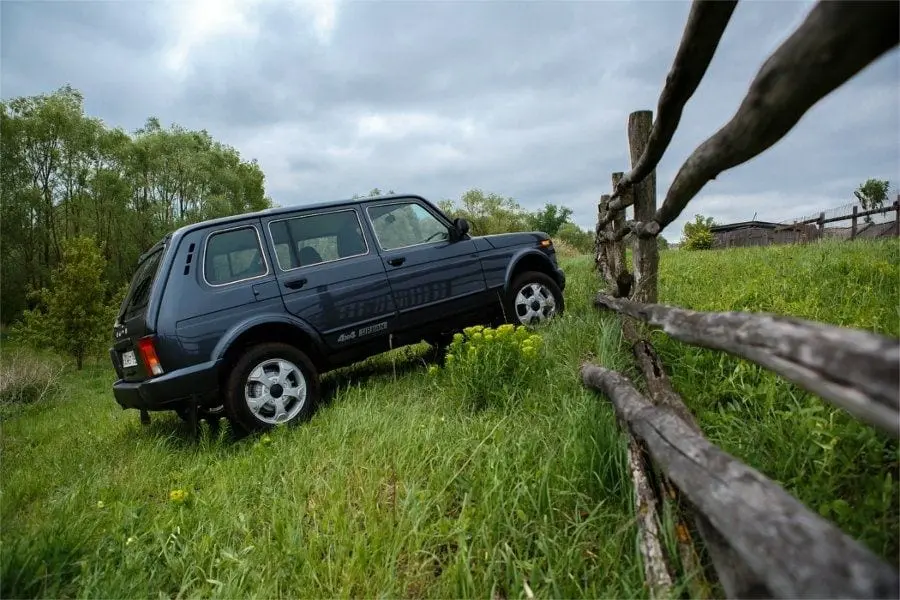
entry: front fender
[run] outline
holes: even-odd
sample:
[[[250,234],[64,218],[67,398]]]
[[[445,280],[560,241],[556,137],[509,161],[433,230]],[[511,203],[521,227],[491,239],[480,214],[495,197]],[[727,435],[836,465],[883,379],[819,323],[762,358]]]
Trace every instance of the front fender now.
[[[237,323],[222,336],[212,352],[211,360],[221,360],[230,346],[242,335],[257,326],[277,324],[296,328],[311,340],[317,353],[324,354],[325,346],[319,333],[303,320],[289,314],[279,313],[264,313],[255,315]]]
[[[556,279],[557,268],[553,264],[548,256],[536,249],[530,248],[525,248],[516,252],[510,259],[505,272],[503,288],[504,294],[508,291],[512,281],[513,275],[516,271],[518,266],[524,261],[529,261],[526,270],[536,270],[544,272]]]

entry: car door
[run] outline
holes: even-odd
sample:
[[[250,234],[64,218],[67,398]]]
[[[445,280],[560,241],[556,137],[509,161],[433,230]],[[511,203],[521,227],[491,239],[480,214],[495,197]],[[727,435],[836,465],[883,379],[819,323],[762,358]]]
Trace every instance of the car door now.
[[[408,330],[478,309],[483,305],[487,289],[475,242],[470,239],[453,239],[451,235],[452,225],[437,212],[418,198],[409,198],[366,204],[366,215],[379,247],[398,314],[398,329]]]
[[[357,205],[326,210],[273,216],[264,220],[275,258],[277,278],[286,310],[302,319],[319,332],[326,344],[334,349],[348,349],[355,345],[375,341],[392,333],[395,327],[396,311],[381,258],[370,246],[362,226]]]

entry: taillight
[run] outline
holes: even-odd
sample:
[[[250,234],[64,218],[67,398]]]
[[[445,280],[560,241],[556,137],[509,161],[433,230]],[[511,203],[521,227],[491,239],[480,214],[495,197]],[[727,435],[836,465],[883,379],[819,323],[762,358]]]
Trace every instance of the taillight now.
[[[155,376],[163,374],[163,369],[159,360],[155,349],[153,337],[149,336],[137,340],[137,348],[142,358],[150,373]]]

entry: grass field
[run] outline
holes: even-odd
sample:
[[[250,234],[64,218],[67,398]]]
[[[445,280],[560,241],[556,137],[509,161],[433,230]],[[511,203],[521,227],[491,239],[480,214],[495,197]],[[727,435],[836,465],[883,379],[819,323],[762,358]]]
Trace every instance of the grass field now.
[[[1,596],[7,597],[255,596],[524,597],[528,588],[538,597],[645,597],[621,434],[607,401],[580,387],[577,362],[589,354],[599,363],[631,371],[614,318],[596,313],[589,302],[597,287],[589,256],[564,260],[569,279],[566,316],[542,331],[540,362],[516,383],[517,402],[474,411],[444,379],[430,375],[423,347],[396,351],[325,378],[326,401],[309,424],[237,441],[208,433],[195,443],[176,416],[157,416],[150,427],[139,426],[136,413],[120,411],[110,396],[113,373],[102,360],[81,373],[67,372],[59,390],[47,398],[2,412]],[[898,559],[898,447],[811,396],[744,362],[674,342],[660,334],[655,340],[680,390],[713,441],[775,479],[886,558]],[[660,292],[661,301],[703,309],[771,310],[899,335],[900,250],[891,242],[662,254]],[[483,385],[501,385],[485,375]]]

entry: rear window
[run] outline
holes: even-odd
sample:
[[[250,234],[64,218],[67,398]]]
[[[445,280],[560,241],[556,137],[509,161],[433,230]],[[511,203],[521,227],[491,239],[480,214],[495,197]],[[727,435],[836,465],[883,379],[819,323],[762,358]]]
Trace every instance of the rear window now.
[[[268,272],[267,266],[263,257],[258,234],[255,228],[249,226],[213,234],[208,239],[205,253],[204,274],[207,282],[211,285],[223,285],[264,275]]]
[[[128,318],[138,313],[146,308],[153,283],[156,277],[164,249],[160,248],[145,258],[139,265],[132,279],[121,316]]]

